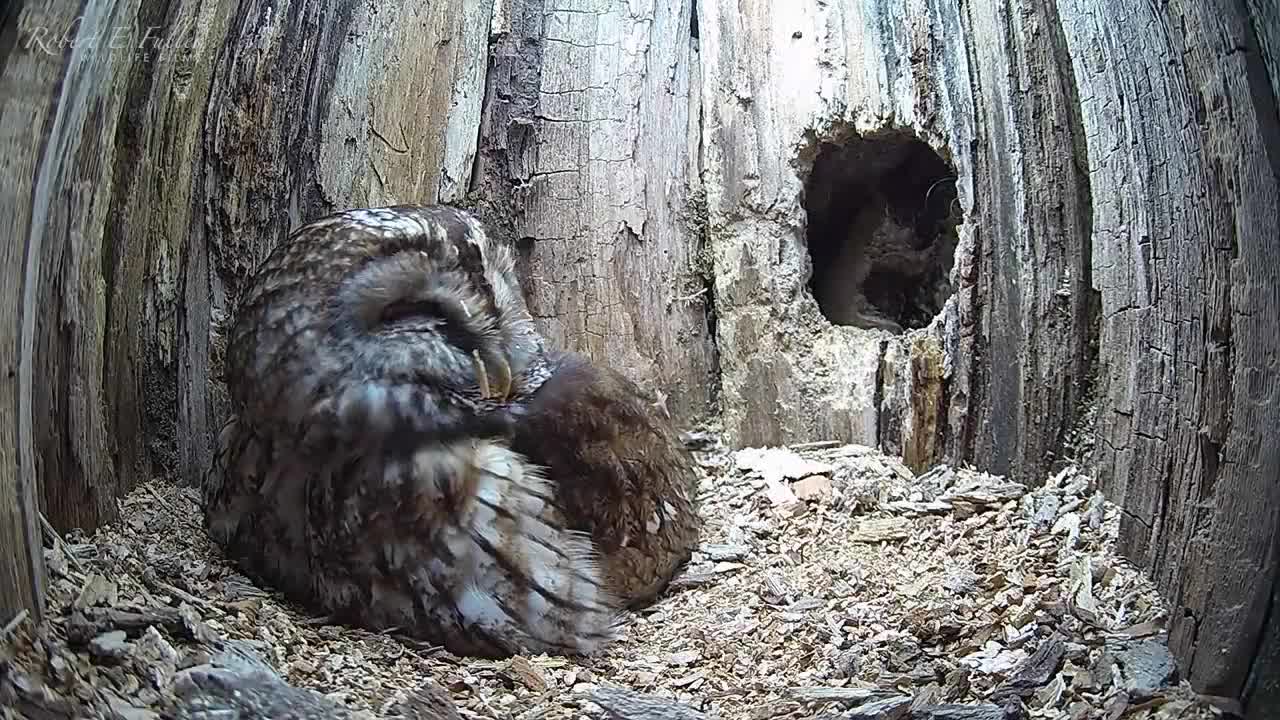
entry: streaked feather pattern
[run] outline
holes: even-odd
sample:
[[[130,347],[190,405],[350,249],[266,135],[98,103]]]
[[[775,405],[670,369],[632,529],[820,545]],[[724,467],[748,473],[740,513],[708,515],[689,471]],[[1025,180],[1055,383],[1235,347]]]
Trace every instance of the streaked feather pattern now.
[[[225,375],[233,409],[205,487],[206,522],[211,535],[248,574],[303,604],[369,628],[396,628],[466,655],[501,656],[517,652],[591,653],[617,635],[621,607],[655,596],[696,542],[696,512],[692,504],[692,468],[672,431],[633,411],[646,405],[611,373],[546,352],[523,303],[510,249],[491,240],[477,221],[462,210],[436,206],[400,206],[342,212],[301,226],[274,250],[248,284],[230,332]],[[628,533],[627,548],[605,546],[635,508],[617,503],[624,485],[647,505],[674,513],[668,525]],[[582,437],[544,431],[586,408],[580,400],[610,405],[609,391],[618,402],[599,421],[615,430]],[[620,473],[603,442],[622,452],[652,455],[653,463]],[[620,577],[644,574],[644,594]],[[575,450],[582,442],[594,448],[587,456]]]

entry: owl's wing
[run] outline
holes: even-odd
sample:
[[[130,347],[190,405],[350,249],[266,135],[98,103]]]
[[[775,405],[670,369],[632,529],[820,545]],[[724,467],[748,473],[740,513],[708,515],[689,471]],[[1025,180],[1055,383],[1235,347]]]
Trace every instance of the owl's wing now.
[[[206,490],[206,518],[210,534],[249,575],[305,604],[368,628],[392,628],[439,643],[459,654],[499,657],[517,652],[591,654],[617,636],[620,619],[589,535],[565,528],[544,474],[501,443],[477,438],[442,444],[425,437],[411,450],[371,446],[333,446],[327,453],[290,443],[282,434],[254,432],[248,423],[234,421],[224,430],[218,462],[223,479]]]
[[[644,604],[660,593],[680,566],[688,559],[699,535],[700,522],[695,504],[697,476],[691,457],[673,429],[631,381],[610,368],[594,365],[575,354],[558,354],[552,358],[552,375],[527,402],[526,415],[518,424],[512,447],[545,468],[569,527],[589,533],[597,545],[611,588],[630,605]]]

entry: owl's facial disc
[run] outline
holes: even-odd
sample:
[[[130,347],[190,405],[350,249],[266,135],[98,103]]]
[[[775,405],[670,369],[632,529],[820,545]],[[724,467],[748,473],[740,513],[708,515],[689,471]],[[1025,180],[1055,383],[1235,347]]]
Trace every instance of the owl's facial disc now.
[[[462,273],[439,269],[424,254],[402,253],[371,263],[345,282],[338,299],[339,317],[348,320],[351,331],[382,336],[410,353],[437,353],[434,360],[405,356],[398,370],[420,375],[429,366],[435,368],[436,381],[452,385],[465,392],[478,392],[483,398],[504,400],[509,396],[513,380],[511,361],[504,350],[500,329],[486,300],[475,288],[473,279]]]
[[[512,384],[512,374],[509,362],[500,352],[493,351],[482,335],[472,325],[476,322],[465,301],[450,301],[428,298],[400,299],[387,304],[381,311],[379,322],[383,327],[440,335],[451,345],[469,354],[477,386],[483,399],[505,400],[509,395]]]

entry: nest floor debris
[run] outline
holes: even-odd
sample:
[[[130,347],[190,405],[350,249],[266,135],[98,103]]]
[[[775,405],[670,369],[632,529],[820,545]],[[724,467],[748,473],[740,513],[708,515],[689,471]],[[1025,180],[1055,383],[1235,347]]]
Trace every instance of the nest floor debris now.
[[[121,522],[88,538],[47,533],[48,617],[38,628],[25,620],[6,630],[0,662],[0,716],[9,717],[211,718],[237,702],[242,717],[465,718],[887,718],[1183,718],[1219,717],[1228,701],[1196,695],[1177,675],[1163,635],[1164,609],[1150,582],[1115,552],[1119,512],[1076,467],[1063,470],[1035,489],[972,470],[938,467],[916,478],[902,463],[863,446],[826,444],[729,452],[701,434],[703,544],[663,600],[633,616],[622,639],[597,658],[519,657],[498,661],[458,658],[408,638],[335,625],[258,588],[229,566],[203,532],[195,491],[153,480],[122,499]]]

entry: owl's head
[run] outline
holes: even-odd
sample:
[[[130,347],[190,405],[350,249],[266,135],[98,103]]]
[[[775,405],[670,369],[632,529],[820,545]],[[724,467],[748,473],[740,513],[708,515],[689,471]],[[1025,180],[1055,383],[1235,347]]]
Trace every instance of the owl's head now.
[[[542,348],[520,293],[510,249],[490,239],[478,221],[466,212],[445,206],[395,206],[343,211],[305,224],[276,247],[249,283],[228,342],[226,375],[234,406],[252,416],[330,438],[384,440],[396,434],[501,433],[520,409],[505,401],[515,378],[521,378]]]

